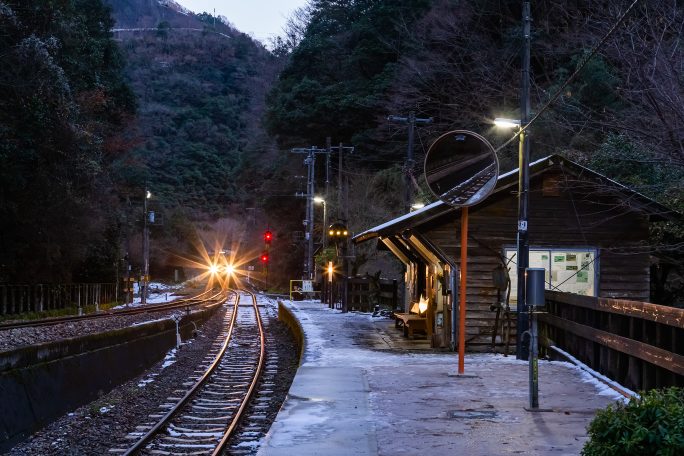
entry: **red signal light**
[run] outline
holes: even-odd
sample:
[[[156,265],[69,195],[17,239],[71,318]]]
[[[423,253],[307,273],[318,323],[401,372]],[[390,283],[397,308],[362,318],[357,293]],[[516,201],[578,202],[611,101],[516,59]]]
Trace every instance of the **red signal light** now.
[[[264,240],[267,245],[270,245],[272,241],[273,237],[272,231],[268,230],[264,233]]]
[[[263,252],[260,257],[260,259],[263,264],[267,264],[269,261],[269,255],[267,252]]]

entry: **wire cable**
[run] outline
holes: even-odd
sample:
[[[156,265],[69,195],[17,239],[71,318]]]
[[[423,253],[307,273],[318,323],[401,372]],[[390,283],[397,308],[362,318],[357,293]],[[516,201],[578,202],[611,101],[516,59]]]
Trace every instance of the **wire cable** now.
[[[569,83],[573,81],[588,62],[598,51],[631,11],[640,0],[634,0],[625,11],[602,38],[595,44],[591,50],[580,62],[573,73],[567,78],[554,94],[526,125],[522,126],[511,138],[495,149],[495,153],[497,153],[516,139],[521,134],[525,132],[560,96]]]

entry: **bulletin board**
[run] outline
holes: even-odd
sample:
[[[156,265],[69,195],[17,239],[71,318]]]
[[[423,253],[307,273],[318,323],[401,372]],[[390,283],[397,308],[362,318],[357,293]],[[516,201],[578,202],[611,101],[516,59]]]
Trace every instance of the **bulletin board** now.
[[[551,249],[531,248],[529,255],[529,268],[545,268],[545,277],[546,289],[550,290],[573,293],[588,296],[597,296],[597,279],[598,275],[597,250],[592,248],[586,249],[564,249],[558,248]],[[517,302],[517,268],[516,247],[505,248],[505,254],[509,264],[509,273],[511,281],[511,302]]]

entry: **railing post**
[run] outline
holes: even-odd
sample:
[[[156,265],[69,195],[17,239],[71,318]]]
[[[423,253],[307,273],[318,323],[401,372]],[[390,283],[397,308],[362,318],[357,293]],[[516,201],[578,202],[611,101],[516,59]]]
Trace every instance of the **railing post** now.
[[[10,305],[9,314],[13,314],[15,313],[16,303],[15,301],[16,297],[16,286],[11,286],[10,289],[11,294],[10,297]]]
[[[40,296],[38,304],[39,310],[37,311],[42,312],[44,309],[45,301],[44,303],[45,295],[45,289],[43,284],[39,284],[39,290]]]

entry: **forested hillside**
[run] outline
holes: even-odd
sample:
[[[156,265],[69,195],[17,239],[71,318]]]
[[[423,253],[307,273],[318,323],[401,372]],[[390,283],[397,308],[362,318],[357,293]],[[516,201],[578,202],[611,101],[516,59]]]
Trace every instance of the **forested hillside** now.
[[[168,205],[186,207],[194,212],[218,216],[232,204],[244,201],[246,196],[239,182],[246,146],[259,135],[260,101],[274,72],[270,55],[243,34],[235,33],[229,38],[209,33],[196,33],[170,30],[129,36],[121,34],[119,40],[127,62],[126,75],[139,103],[138,117],[133,135],[136,140],[129,159],[141,165],[124,171],[127,186],[132,188],[147,181]]]
[[[197,15],[179,12],[164,4],[154,3],[155,9],[149,10],[149,2],[112,1],[115,16],[123,19],[115,35],[126,61],[125,75],[139,105],[137,118],[128,130],[129,154],[117,164],[117,173],[120,177],[119,188],[139,202],[145,185],[153,194],[152,203],[162,222],[152,229],[152,268],[163,274],[165,267],[180,266],[173,258],[196,254],[197,232],[227,218],[233,221],[246,220],[246,207],[256,207],[255,182],[255,160],[267,159],[271,141],[265,137],[261,125],[264,97],[276,75],[277,59],[261,45],[223,21],[204,13]],[[123,7],[145,12],[140,23],[131,15],[120,12]],[[244,239],[246,227],[244,223],[235,233],[220,233],[224,236]],[[151,30],[127,30],[149,25],[151,16],[160,20]],[[140,254],[137,239],[129,249],[135,262]],[[135,239],[140,230],[134,226],[129,226],[130,237]]]
[[[85,263],[104,265],[98,269],[111,270],[117,256],[118,228],[117,203],[112,176],[108,171],[112,163],[126,153],[115,139],[134,112],[135,99],[123,79],[120,53],[109,32],[113,24],[108,11],[98,2],[79,0],[64,2],[22,1],[0,2],[0,134],[0,281],[54,281],[91,278],[85,271]]]
[[[112,10],[100,1],[72,0],[65,2],[0,2],[3,53],[0,124],[1,156],[6,166],[1,170],[0,239],[0,280],[13,282],[112,281],[127,251],[135,272],[141,263],[140,240],[143,196],[146,188],[152,192],[150,207],[157,215],[152,231],[152,265],[157,277],[163,276],[171,258],[192,252],[197,232],[230,213],[243,219],[245,207],[254,207],[255,194],[249,192],[260,185],[244,169],[257,169],[249,152],[257,150],[261,158],[267,156],[270,142],[262,133],[260,121],[264,96],[276,74],[277,61],[263,46],[210,14],[194,14],[169,1],[111,0]],[[116,25],[113,16],[123,22]]]

